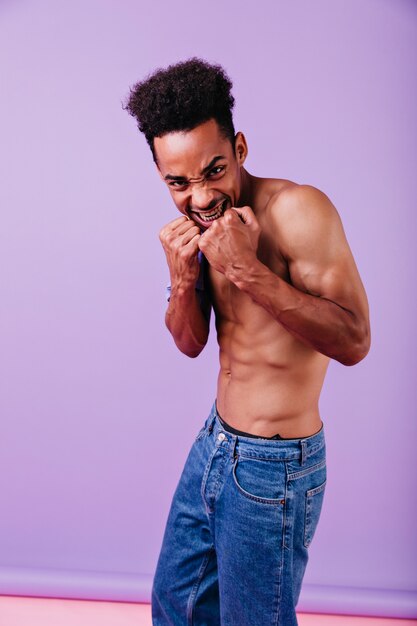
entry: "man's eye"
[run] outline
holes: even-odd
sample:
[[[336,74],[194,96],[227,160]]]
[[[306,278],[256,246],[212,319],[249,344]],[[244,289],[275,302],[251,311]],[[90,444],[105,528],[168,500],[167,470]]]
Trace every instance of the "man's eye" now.
[[[208,176],[211,178],[218,176],[224,172],[225,168],[224,166],[217,166],[213,168],[212,168],[209,173]]]
[[[187,181],[171,181],[169,184],[169,186],[178,190],[182,190],[186,188],[188,184]]]

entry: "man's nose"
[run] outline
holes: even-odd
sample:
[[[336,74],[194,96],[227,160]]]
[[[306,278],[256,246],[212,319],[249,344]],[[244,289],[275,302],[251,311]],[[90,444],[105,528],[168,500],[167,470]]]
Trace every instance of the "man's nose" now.
[[[199,185],[199,186],[196,185],[192,191],[191,204],[192,209],[201,211],[213,209],[216,205],[216,201],[211,191]]]

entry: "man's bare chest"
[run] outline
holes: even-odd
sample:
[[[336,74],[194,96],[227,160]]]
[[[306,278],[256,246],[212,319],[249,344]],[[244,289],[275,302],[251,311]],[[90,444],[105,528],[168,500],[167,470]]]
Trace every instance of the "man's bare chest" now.
[[[208,272],[212,303],[217,317],[224,321],[232,321],[247,325],[249,321],[260,323],[266,322],[270,316],[245,293],[240,290],[229,280],[221,273],[210,267]],[[267,234],[261,233],[257,253],[258,260],[267,267],[275,274],[287,282],[290,282],[290,276],[287,263],[283,257],[270,240]]]

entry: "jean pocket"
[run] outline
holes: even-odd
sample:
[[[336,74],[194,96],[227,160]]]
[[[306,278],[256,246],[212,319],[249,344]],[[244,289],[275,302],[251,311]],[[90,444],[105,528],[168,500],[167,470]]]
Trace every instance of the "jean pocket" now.
[[[284,505],[286,475],[285,468],[285,464],[282,462],[263,460],[238,456],[233,466],[233,476],[234,482],[237,488],[242,495],[251,500],[265,504]]]
[[[304,543],[305,547],[309,547],[314,536],[319,520],[322,507],[326,484],[326,480],[320,486],[310,489],[306,493],[305,514],[304,537]]]

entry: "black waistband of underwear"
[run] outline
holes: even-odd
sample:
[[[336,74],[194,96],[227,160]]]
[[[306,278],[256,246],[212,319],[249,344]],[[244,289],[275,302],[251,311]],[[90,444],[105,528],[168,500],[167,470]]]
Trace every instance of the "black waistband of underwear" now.
[[[292,439],[296,438],[284,438],[277,434],[273,435],[275,436],[267,437],[259,436],[236,429],[225,422],[223,418],[222,418],[217,410],[217,415],[221,423],[225,430],[233,434],[239,435],[252,438],[269,439],[275,440]],[[302,439],[301,437],[297,439]]]

